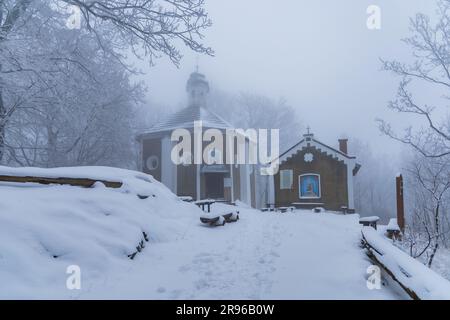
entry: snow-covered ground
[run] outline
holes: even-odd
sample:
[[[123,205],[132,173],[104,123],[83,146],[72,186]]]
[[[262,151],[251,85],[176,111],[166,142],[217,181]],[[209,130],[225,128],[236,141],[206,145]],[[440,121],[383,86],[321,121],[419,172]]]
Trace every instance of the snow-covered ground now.
[[[381,290],[369,290],[366,285],[366,269],[371,264],[359,246],[360,232],[356,217],[347,217],[324,213],[314,214],[308,211],[285,214],[264,213],[251,209],[240,208],[240,222],[213,228],[203,226],[197,222],[187,227],[184,235],[175,241],[163,243],[152,243],[127,271],[105,281],[104,285],[79,296],[85,298],[93,298],[104,297],[108,298],[193,299],[384,299],[394,299],[400,296],[384,286]]]
[[[445,248],[441,248],[436,254],[434,261],[431,268],[445,278],[450,281],[450,249]]]
[[[240,221],[215,228],[202,225],[199,220],[202,211],[193,204],[180,201],[162,185],[149,176],[131,171],[110,171],[105,168],[96,168],[97,176],[106,179],[117,178],[125,184],[119,189],[112,189],[99,185],[90,189],[68,186],[47,186],[15,184],[0,185],[0,298],[28,298],[97,299],[101,298],[182,299],[393,299],[402,298],[387,286],[377,290],[369,290],[366,285],[367,268],[371,263],[359,246],[361,229],[357,215],[344,216],[323,212],[298,211],[286,213],[265,213],[243,206],[213,205],[213,210],[225,211],[239,209]],[[66,286],[68,265],[78,265],[81,269],[81,290],[69,290]],[[142,239],[142,231],[150,236],[146,246],[132,261],[128,257]],[[54,176],[68,176],[66,172],[53,172]],[[147,195],[148,199],[140,199],[136,194]],[[32,171],[26,174],[38,174]]]

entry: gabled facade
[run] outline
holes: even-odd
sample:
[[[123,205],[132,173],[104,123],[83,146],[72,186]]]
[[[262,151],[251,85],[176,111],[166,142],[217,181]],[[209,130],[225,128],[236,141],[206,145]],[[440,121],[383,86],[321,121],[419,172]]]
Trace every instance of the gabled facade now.
[[[282,154],[279,158],[279,172],[270,179],[269,194],[273,197],[268,201],[276,206],[293,206],[301,208],[323,207],[328,210],[354,212],[354,193],[353,188],[354,178],[360,167],[355,157],[347,154],[347,139],[339,140],[339,151],[315,139],[313,134],[307,133],[302,140]]]

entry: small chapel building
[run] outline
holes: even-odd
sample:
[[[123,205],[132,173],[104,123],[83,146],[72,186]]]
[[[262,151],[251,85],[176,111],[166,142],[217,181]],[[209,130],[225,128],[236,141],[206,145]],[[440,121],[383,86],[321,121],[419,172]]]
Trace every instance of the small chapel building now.
[[[191,152],[185,155],[187,161],[181,164],[175,164],[171,158],[171,151],[179,141],[172,141],[172,132],[177,129],[186,129],[194,135],[195,124],[201,123],[203,130],[212,129],[217,129],[225,135],[227,129],[234,130],[232,125],[208,108],[208,102],[209,84],[204,75],[196,71],[191,74],[186,84],[187,98],[187,107],[171,115],[164,120],[138,135],[137,139],[140,144],[140,161],[141,171],[150,174],[156,179],[166,185],[171,191],[179,196],[188,196],[195,200],[212,199],[233,203],[238,200],[257,208],[256,172],[254,165],[244,164],[226,164],[226,150],[211,150],[211,156],[218,157],[222,160],[212,164],[195,164],[193,160],[194,154],[194,145]],[[249,141],[245,138],[246,149]],[[203,149],[208,143],[203,141]]]
[[[261,175],[261,166],[253,164],[229,164],[226,148],[222,150],[212,149],[210,156],[221,161],[208,164],[193,161],[195,151],[194,147],[182,157],[187,160],[179,164],[175,164],[172,158],[173,147],[180,141],[174,141],[172,135],[175,129],[186,129],[195,136],[196,124],[201,122],[203,130],[212,129],[219,130],[225,136],[228,130],[235,130],[232,125],[208,108],[209,84],[205,76],[197,71],[191,74],[186,84],[187,98],[187,106],[136,136],[140,146],[139,162],[141,171],[150,174],[157,180],[166,185],[171,191],[179,196],[188,196],[195,200],[212,199],[232,203],[238,200],[259,209],[266,206],[287,207],[293,206],[306,209],[320,207],[334,211],[354,212],[354,178],[361,166],[356,161],[355,157],[348,154],[347,139],[340,139],[338,150],[317,140],[309,130],[298,143],[287,150],[278,157],[278,171],[273,175]],[[248,152],[250,144],[255,142],[244,135],[245,152]],[[232,157],[237,159],[237,143],[234,148]],[[202,148],[210,143],[202,141]]]
[[[354,178],[362,166],[356,162],[356,157],[348,154],[347,139],[339,139],[339,150],[318,141],[308,129],[308,134],[304,134],[303,139],[280,155],[278,173],[269,179],[269,193],[271,197],[270,201],[277,207],[292,206],[305,209],[320,207],[333,211],[343,211],[349,213],[355,212],[354,199]]]

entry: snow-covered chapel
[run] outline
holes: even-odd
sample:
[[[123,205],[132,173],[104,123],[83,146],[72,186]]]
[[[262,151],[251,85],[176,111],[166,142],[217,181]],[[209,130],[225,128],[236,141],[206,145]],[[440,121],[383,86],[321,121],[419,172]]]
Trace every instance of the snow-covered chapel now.
[[[186,129],[193,133],[195,123],[201,121],[203,130],[211,129],[218,129],[225,135],[226,129],[233,129],[232,125],[208,108],[207,97],[210,89],[208,81],[204,75],[196,71],[191,74],[186,84],[187,98],[187,107],[171,115],[164,120],[137,136],[141,147],[140,157],[141,171],[151,174],[154,178],[163,183],[173,192],[179,196],[191,196],[194,200],[209,199],[222,200],[228,202],[234,202],[238,200],[256,207],[255,169],[253,165],[243,164],[236,165],[226,164],[226,150],[213,152],[221,152],[222,164],[193,164],[192,157],[195,151],[192,147],[189,163],[175,165],[171,159],[171,152],[177,141],[171,141],[171,135],[174,130],[181,128]],[[204,142],[204,147],[209,143]],[[244,142],[248,145],[248,139]]]
[[[354,179],[360,167],[355,157],[348,154],[346,139],[339,139],[339,148],[334,148],[317,140],[308,130],[303,139],[280,155],[278,159],[279,169],[274,176],[261,176],[258,165],[240,164],[226,164],[226,150],[213,150],[220,153],[221,163],[207,164],[194,164],[193,158],[194,152],[193,146],[188,161],[182,164],[174,164],[171,158],[171,152],[178,141],[172,141],[171,137],[173,130],[181,128],[194,132],[195,123],[201,121],[203,130],[211,128],[220,130],[224,135],[227,129],[234,129],[232,125],[208,108],[209,84],[204,74],[193,72],[186,83],[187,99],[187,107],[169,116],[137,136],[141,147],[140,156],[141,171],[151,174],[154,178],[163,183],[173,192],[179,196],[190,196],[193,200],[214,199],[232,203],[238,200],[257,208],[268,206],[308,208],[322,207],[328,210],[354,212]],[[202,142],[204,147],[210,142]],[[234,148],[235,156],[238,148]],[[247,136],[245,143],[249,144]]]

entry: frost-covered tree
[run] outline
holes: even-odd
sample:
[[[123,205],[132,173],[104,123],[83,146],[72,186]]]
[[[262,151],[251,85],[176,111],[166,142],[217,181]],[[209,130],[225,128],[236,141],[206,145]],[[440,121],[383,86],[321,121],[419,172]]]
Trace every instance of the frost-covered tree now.
[[[286,99],[274,99],[270,97],[258,94],[242,92],[236,95],[218,91],[212,92],[210,104],[213,110],[238,128],[271,129],[280,129],[280,150],[281,152],[295,143],[299,140],[303,133],[302,128],[302,124],[295,109],[287,103]]]
[[[409,248],[410,255],[416,258],[423,257],[426,263],[430,268],[434,258],[440,246],[445,245],[450,231],[448,221],[450,200],[449,196],[450,188],[450,159],[446,157],[430,159],[418,154],[410,163],[407,169],[407,187],[408,197],[410,200],[407,207],[409,223],[407,229],[405,239]]]
[[[26,99],[10,118],[6,126],[8,134],[5,140],[8,164],[37,165],[47,167],[67,165],[92,165],[97,164],[129,166],[132,158],[131,141],[135,102],[139,99],[142,91],[140,85],[132,85],[129,79],[129,74],[117,60],[107,51],[100,47],[92,35],[76,33],[66,29],[55,31],[51,28],[45,39],[45,52],[41,53],[47,58],[65,56],[63,60],[55,64],[54,72],[18,73],[11,83],[16,83],[26,75],[29,79],[38,76],[34,84],[33,95]]]
[[[406,145],[410,146],[415,153],[407,172],[405,187],[406,206],[409,219],[405,238],[409,245],[409,251],[412,256],[419,257],[426,255],[426,262],[430,267],[440,245],[446,242],[448,230],[448,216],[447,209],[449,197],[450,174],[448,165],[450,153],[450,122],[448,117],[450,80],[450,0],[442,0],[438,2],[438,19],[434,24],[428,16],[419,13],[411,19],[410,24],[412,35],[403,41],[412,49],[412,63],[407,63],[395,60],[382,60],[383,69],[401,77],[396,98],[389,103],[388,107],[402,116],[403,123],[410,123],[411,116],[422,122],[417,125],[407,125],[402,133],[393,128],[392,124],[382,120],[379,121],[380,129],[386,135]],[[430,87],[436,92],[434,96],[441,99],[432,103],[422,102],[418,88]]]
[[[1,0],[0,5],[0,161],[22,165],[32,164],[49,166],[65,164],[112,164],[111,159],[123,153],[117,149],[130,135],[124,134],[132,126],[128,123],[133,112],[130,106],[139,94],[139,87],[130,83],[129,74],[134,71],[126,62],[128,51],[153,63],[156,57],[167,56],[177,65],[181,58],[179,46],[184,45],[199,53],[212,54],[212,50],[201,43],[202,33],[211,23],[204,9],[204,0],[137,0],[133,1],[111,0],[90,1],[86,0]],[[81,15],[80,28],[68,30],[66,24],[72,13],[67,11],[76,7]]]
[[[393,128],[391,124],[383,120],[379,121],[381,131],[385,134],[394,139],[410,146],[425,157],[432,158],[437,158],[450,155],[450,122],[448,117],[438,116],[449,108],[450,78],[450,0],[438,1],[439,20],[434,24],[427,15],[419,13],[410,21],[411,36],[403,40],[411,49],[413,62],[407,63],[395,60],[381,60],[384,70],[389,71],[401,78],[396,98],[390,102],[388,108],[406,117],[411,115],[422,121],[422,125],[416,127],[407,126],[402,134]],[[414,89],[422,85],[433,86],[436,91],[441,92],[442,101],[440,106],[429,103],[421,103],[414,93]]]

